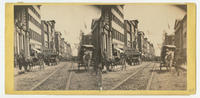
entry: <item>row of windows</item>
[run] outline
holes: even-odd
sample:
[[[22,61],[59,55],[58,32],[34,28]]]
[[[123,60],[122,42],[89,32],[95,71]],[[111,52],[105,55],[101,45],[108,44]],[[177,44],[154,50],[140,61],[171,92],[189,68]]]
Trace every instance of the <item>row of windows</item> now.
[[[120,33],[120,32],[113,28],[112,29],[112,36],[113,38],[118,40],[124,42],[124,35]]]
[[[40,42],[42,42],[41,35],[34,31],[35,30],[29,29],[30,33],[30,38]]]
[[[115,10],[123,19],[124,17],[124,16],[122,12],[115,6],[115,7],[112,8]]]
[[[41,18],[40,14],[37,12],[33,6],[30,7],[30,8],[33,12],[38,18]]]
[[[114,15],[112,13],[113,18],[112,16],[114,22],[123,28],[124,28],[124,24]]]
[[[41,28],[41,24],[29,14],[28,15],[29,20],[39,28]]]

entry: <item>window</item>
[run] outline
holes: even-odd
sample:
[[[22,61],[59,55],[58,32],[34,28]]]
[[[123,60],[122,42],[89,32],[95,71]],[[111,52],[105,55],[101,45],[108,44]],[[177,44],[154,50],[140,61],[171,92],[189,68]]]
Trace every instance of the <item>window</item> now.
[[[123,28],[124,28],[124,24],[114,15],[112,13],[113,18],[112,16],[114,22]]]
[[[41,24],[36,20],[29,14],[28,13],[29,20],[39,28],[41,29]]]
[[[112,8],[115,10],[123,19],[124,17],[124,16],[120,10],[115,6],[115,7]]]
[[[35,10],[33,6],[30,7],[30,8],[33,12],[38,18],[41,18],[40,14]]]

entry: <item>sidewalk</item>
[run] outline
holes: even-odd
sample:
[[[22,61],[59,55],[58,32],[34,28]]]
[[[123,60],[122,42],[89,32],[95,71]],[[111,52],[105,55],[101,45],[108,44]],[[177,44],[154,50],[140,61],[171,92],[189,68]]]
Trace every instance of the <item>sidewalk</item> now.
[[[14,78],[14,89],[17,90],[29,90],[38,83],[47,77],[52,73],[55,71],[60,69],[64,67],[62,66],[66,66],[71,64],[68,62],[60,62],[58,65],[54,66],[45,66],[45,69],[43,70],[35,69],[32,71],[21,74],[18,74],[17,71],[19,71],[16,67],[15,70],[15,74],[17,73],[16,77],[15,75]]]
[[[180,64],[180,69],[185,70],[183,71],[187,71],[187,65],[186,64],[182,64],[181,66]]]
[[[19,67],[15,67],[14,70],[14,76],[15,76],[19,75],[19,71],[20,72],[23,72],[20,74],[24,73],[28,73],[23,71],[25,70],[24,69],[23,66],[21,71],[19,69]],[[40,71],[40,70],[40,66],[34,66],[36,67],[32,68],[30,72],[33,72]],[[44,65],[44,69],[41,69],[42,70],[44,70],[45,68],[45,70],[50,68],[54,66],[52,66]],[[56,66],[60,65],[59,63],[58,65],[54,65]],[[60,61],[60,63],[61,63],[61,62]]]
[[[24,72],[24,68],[22,66],[22,70],[20,72],[19,67],[15,67],[14,70],[14,76],[19,75],[19,72],[25,73],[27,72]],[[35,66],[32,70],[33,71],[39,71],[40,69],[40,67],[39,66]],[[51,67],[46,65],[45,65],[44,68]]]

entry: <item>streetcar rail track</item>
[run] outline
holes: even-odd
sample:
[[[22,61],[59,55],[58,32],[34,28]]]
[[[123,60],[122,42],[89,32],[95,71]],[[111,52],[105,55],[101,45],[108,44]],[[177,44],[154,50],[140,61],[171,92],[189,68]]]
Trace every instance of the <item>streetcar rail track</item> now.
[[[73,71],[72,71],[74,68],[74,63],[71,64],[71,69],[69,70],[71,70],[68,77],[65,90],[69,90],[71,81],[71,79]]]
[[[133,73],[123,80],[113,87],[112,86],[111,90],[115,90],[117,88],[129,79],[134,76],[148,66],[149,66],[152,64],[149,63],[147,64],[138,70]],[[150,64],[150,65],[149,65],[149,64]]]
[[[154,63],[151,74],[149,81],[148,79],[148,83],[146,89],[146,90],[150,90],[153,78],[154,74],[154,71],[156,67],[154,66],[156,66],[155,63]]]
[[[57,72],[63,68],[64,66],[65,68],[65,65],[61,65],[63,66],[59,68],[54,71],[45,78],[32,87],[30,90],[34,90],[44,83],[52,76]]]

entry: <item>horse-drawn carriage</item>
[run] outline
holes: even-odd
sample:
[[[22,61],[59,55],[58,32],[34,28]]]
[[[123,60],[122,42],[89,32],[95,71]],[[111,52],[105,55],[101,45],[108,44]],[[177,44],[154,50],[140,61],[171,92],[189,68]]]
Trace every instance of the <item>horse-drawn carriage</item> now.
[[[44,50],[43,51],[44,57],[44,61],[46,65],[50,66],[51,65],[57,65],[59,61],[57,53],[51,49],[46,49]]]
[[[94,48],[94,46],[92,45],[82,45],[80,48],[78,56],[79,58],[78,65],[78,69],[79,71],[81,67],[84,67],[86,71],[88,71],[90,66],[91,66],[92,60],[92,55]]]
[[[133,65],[134,63],[134,65],[142,63],[141,62],[141,53],[132,49],[127,50],[125,52],[126,57],[127,56],[126,60],[129,65]]]
[[[172,65],[173,67],[175,63],[174,60],[174,55],[176,47],[177,46],[171,45],[165,45],[162,47],[161,54],[161,59],[160,66],[160,70],[162,70],[162,67],[166,67],[168,71],[169,69],[171,72]]]

